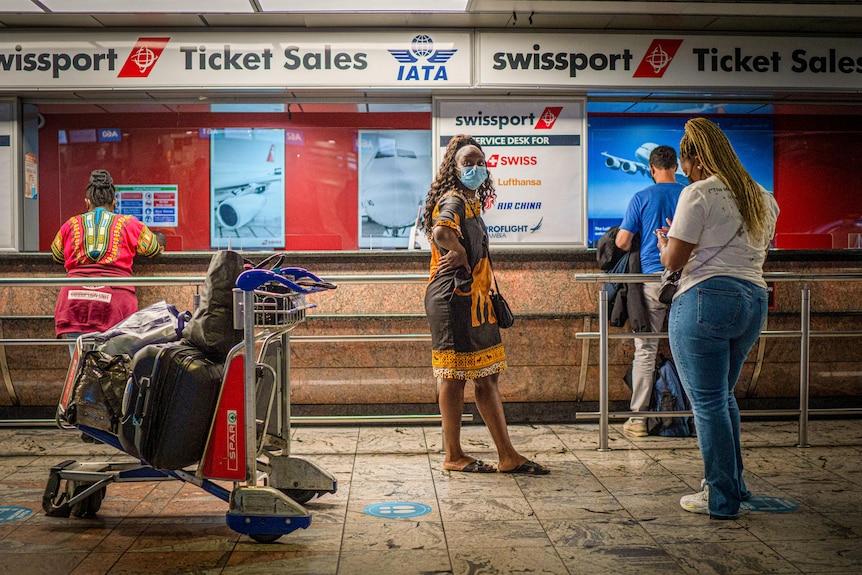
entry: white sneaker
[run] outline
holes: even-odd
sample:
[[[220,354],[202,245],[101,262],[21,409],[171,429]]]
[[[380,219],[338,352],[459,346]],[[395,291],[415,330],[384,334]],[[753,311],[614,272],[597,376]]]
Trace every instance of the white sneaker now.
[[[645,421],[642,419],[629,418],[623,425],[623,432],[634,437],[644,437],[648,436],[648,430]]]
[[[709,514],[709,508],[708,504],[709,496],[709,486],[704,483],[702,483],[703,490],[695,494],[683,496],[680,500],[681,507],[687,511],[699,514]]]

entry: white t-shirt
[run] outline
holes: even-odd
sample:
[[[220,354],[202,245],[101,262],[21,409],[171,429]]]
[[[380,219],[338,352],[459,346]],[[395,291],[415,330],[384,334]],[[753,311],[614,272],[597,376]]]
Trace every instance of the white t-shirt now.
[[[772,194],[761,186],[767,208],[766,232],[761,240],[754,239],[742,225],[742,217],[729,190],[718,176],[712,176],[704,180],[693,183],[682,190],[675,214],[668,235],[696,246],[684,268],[676,295],[711,277],[728,276],[746,280],[765,288],[766,284],[762,276],[762,270],[767,248],[774,234],[779,208]]]

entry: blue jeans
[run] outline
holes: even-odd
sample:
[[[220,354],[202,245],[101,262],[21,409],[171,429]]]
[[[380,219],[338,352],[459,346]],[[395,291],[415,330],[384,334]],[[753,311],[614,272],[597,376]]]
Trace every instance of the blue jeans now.
[[[742,477],[743,469],[740,441],[740,419],[737,403],[733,391],[745,360],[764,326],[767,312],[767,293],[765,289],[746,281],[730,277],[720,276],[705,280],[675,298],[670,311],[668,326],[671,349],[684,388],[692,405],[700,450],[704,461],[705,478],[709,488],[709,513],[714,518],[736,518],[741,502],[751,497]]]

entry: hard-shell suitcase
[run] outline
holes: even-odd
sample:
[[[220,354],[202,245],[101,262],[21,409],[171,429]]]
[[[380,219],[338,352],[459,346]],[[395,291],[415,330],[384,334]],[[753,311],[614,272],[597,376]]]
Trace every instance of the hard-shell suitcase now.
[[[197,463],[202,456],[222,382],[223,366],[213,362],[199,349],[183,342],[151,345],[140,350],[132,359],[132,373],[124,395],[123,418],[120,433],[120,441],[126,451],[142,459],[156,469],[179,469]]]

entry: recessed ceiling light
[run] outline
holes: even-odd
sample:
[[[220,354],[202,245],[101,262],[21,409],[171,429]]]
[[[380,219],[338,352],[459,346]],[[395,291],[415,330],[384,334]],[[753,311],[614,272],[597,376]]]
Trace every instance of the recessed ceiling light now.
[[[254,9],[248,0],[183,0],[179,2],[175,0],[148,0],[144,2],[137,0],[39,0],[52,13],[89,13],[93,14],[124,13],[253,13]],[[2,8],[4,0],[0,0],[0,8]]]
[[[262,10],[266,12],[329,12],[333,11],[354,12],[465,12],[469,0],[363,0],[359,2],[355,0],[315,0],[311,3],[307,0],[258,0]]]

